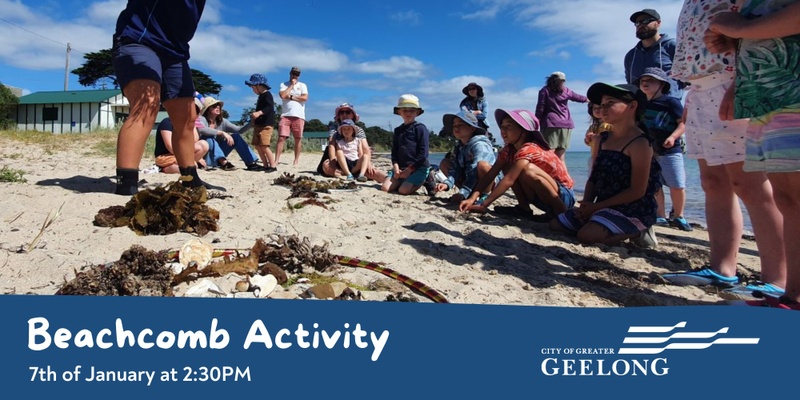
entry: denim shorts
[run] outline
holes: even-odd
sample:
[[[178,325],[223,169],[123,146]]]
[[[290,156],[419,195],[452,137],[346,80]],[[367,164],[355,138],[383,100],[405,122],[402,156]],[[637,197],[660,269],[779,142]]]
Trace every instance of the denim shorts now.
[[[405,184],[406,182],[415,186],[421,186],[425,181],[428,178],[431,168],[430,166],[415,170],[408,178],[403,181]],[[393,171],[389,170],[387,173],[388,178],[393,178]]]
[[[195,91],[190,68],[187,61],[171,61],[161,58],[157,53],[147,46],[133,43],[121,45],[113,50],[113,65],[119,85],[123,90],[132,81],[138,79],[144,79],[158,82],[161,86],[161,100],[164,101],[179,98],[193,97]]]
[[[655,157],[661,169],[661,173],[662,183],[672,189],[684,189],[686,186],[686,178],[683,154],[679,152],[675,153],[670,153]]]
[[[568,188],[564,186],[559,182],[557,182],[559,189],[559,197],[564,204],[565,204],[567,209],[569,209],[573,207],[575,203],[575,199],[573,190]],[[552,214],[552,209],[546,204],[538,197],[537,197],[530,203],[535,207],[547,213]]]

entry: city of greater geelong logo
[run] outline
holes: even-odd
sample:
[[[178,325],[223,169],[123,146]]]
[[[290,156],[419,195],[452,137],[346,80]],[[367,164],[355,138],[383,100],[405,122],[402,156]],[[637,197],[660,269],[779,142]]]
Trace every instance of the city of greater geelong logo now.
[[[666,356],[650,358],[641,357],[621,358],[614,359],[615,355],[635,356],[658,355],[669,350],[703,350],[715,345],[754,345],[759,343],[760,338],[745,338],[727,337],[730,327],[723,327],[715,331],[700,332],[684,330],[688,324],[684,321],[671,326],[630,326],[620,348],[577,348],[573,347],[555,348],[541,348],[541,354],[551,356],[544,359],[541,364],[541,372],[547,376],[663,376],[669,374],[668,360]],[[602,355],[606,358],[592,358],[591,355]]]

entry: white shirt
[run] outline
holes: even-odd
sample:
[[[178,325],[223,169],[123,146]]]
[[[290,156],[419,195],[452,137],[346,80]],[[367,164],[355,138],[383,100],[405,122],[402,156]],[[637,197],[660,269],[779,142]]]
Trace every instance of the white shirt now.
[[[282,112],[281,117],[297,117],[305,120],[305,105],[306,101],[291,100],[287,99],[282,99]],[[308,90],[306,84],[298,81],[295,84],[289,94],[295,98],[299,96],[308,94]],[[280,92],[284,91],[292,84],[288,81],[281,83]]]

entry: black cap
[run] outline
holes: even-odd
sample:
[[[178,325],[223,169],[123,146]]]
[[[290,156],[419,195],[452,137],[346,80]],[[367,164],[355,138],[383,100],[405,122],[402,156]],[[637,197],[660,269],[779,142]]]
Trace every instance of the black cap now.
[[[659,21],[661,21],[661,19],[660,15],[656,10],[652,9],[643,9],[643,10],[633,13],[630,17],[630,21],[632,22],[636,22],[636,20],[639,16],[643,15],[647,15],[654,18]]]
[[[646,95],[640,90],[638,86],[626,83],[614,85],[599,82],[590,86],[587,92],[587,97],[591,103],[599,105],[603,95],[608,95],[617,98],[626,93],[632,95],[635,100],[639,103],[639,109],[643,109],[643,108],[647,101]]]

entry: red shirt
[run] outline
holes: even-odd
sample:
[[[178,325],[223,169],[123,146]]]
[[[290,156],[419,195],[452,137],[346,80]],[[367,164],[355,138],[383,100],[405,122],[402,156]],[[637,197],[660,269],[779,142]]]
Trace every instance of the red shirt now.
[[[545,150],[537,144],[533,142],[527,142],[516,153],[513,145],[507,145],[502,149],[498,155],[498,162],[507,163],[510,159],[513,162],[524,159],[541,169],[555,180],[567,188],[572,189],[574,184],[573,179],[569,176],[566,165],[562,161],[552,150]]]

